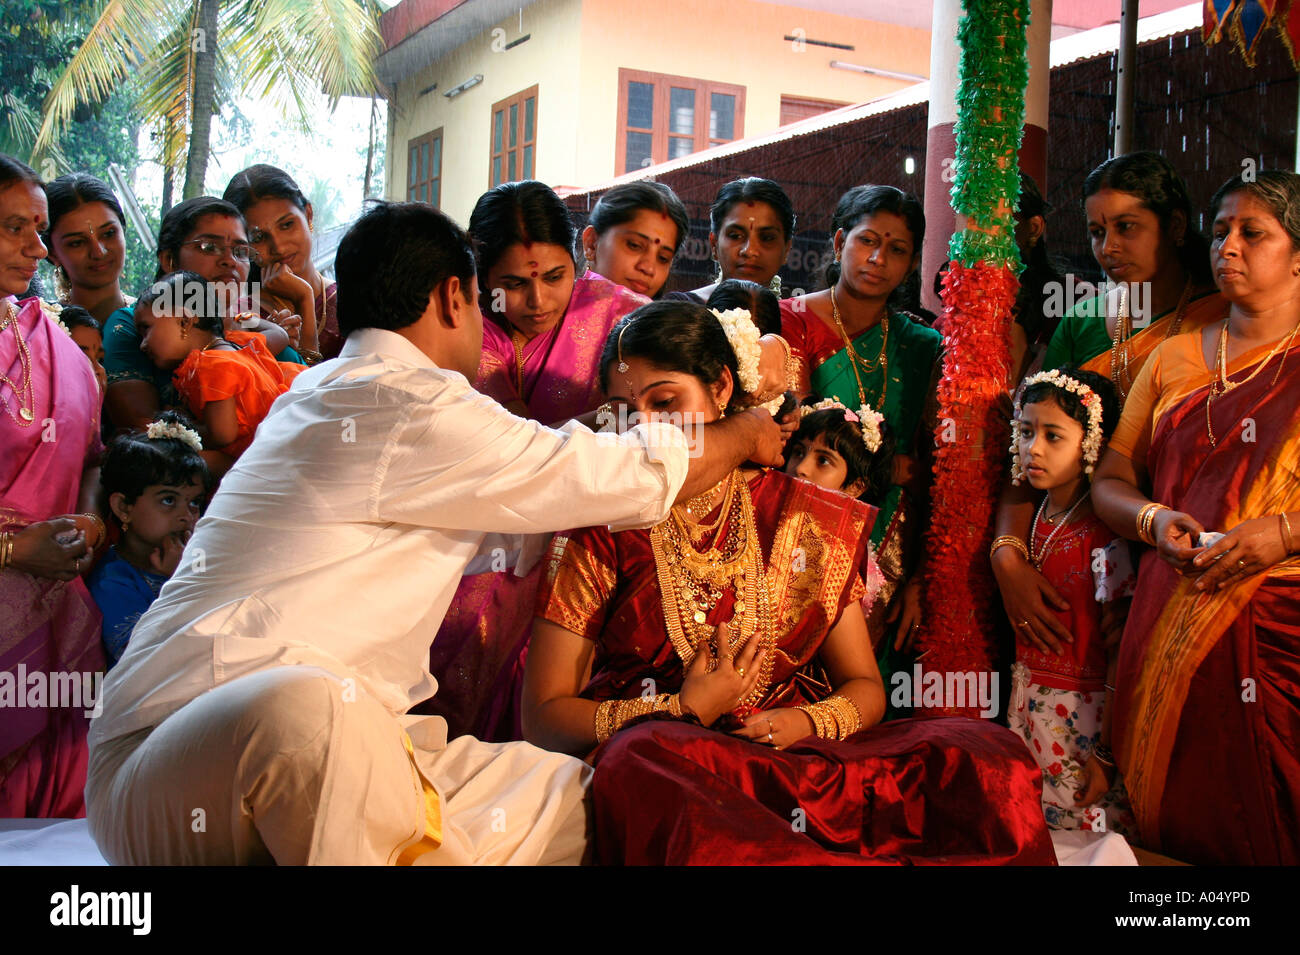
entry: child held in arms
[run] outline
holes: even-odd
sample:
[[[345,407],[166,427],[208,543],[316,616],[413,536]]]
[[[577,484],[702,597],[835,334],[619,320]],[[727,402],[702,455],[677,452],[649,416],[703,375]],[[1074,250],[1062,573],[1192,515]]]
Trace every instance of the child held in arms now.
[[[141,348],[157,368],[173,371],[173,383],[199,423],[205,449],[218,450],[236,460],[251,443],[256,430],[277,397],[287,391],[294,378],[306,368],[301,365],[275,361],[261,332],[225,330],[219,309],[209,307],[215,296],[206,295],[204,280],[195,273],[182,271],[170,274],[154,284],[136,303],[135,325],[142,337]]]

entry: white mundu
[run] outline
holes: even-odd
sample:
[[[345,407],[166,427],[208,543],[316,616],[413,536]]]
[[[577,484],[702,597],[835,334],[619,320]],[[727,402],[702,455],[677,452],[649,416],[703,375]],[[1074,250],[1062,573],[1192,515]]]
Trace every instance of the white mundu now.
[[[255,442],[229,473],[186,548],[179,568],[134,631],[125,655],[106,678],[103,714],[92,722],[87,800],[91,830],[106,859],[115,863],[386,863],[416,859],[420,864],[578,862],[585,846],[583,796],[590,770],[577,760],[522,743],[487,744],[466,736],[447,743],[443,720],[405,714],[437,689],[428,667],[428,649],[464,571],[477,558],[541,551],[534,536],[582,525],[646,526],[664,519],[687,474],[688,456],[682,432],[668,425],[645,424],[615,439],[574,425],[559,432],[511,415],[397,333],[365,328],[350,335],[340,357],[302,373],[260,426]]]

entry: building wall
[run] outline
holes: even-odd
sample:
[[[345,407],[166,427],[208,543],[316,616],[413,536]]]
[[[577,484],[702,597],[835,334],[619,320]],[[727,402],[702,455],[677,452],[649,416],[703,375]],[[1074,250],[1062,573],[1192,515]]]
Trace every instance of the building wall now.
[[[517,15],[498,24],[504,35],[486,32],[419,73],[401,80],[391,103],[387,196],[405,199],[408,141],[441,127],[444,131],[442,209],[465,224],[478,196],[489,187],[491,104],[538,84],[536,177],[553,186],[592,185],[615,176],[620,67],[741,85],[746,89],[742,136],[761,134],[779,126],[781,95],[860,103],[898,90],[909,82],[829,68],[832,59],[919,75],[928,75],[929,32],[752,0],[701,3],[694,0],[540,0]],[[801,50],[782,37],[800,34],[807,38],[854,45],[853,51],[804,44]],[[449,101],[442,93],[480,72],[484,82]],[[494,49],[527,33],[532,38],[514,49],[494,53]],[[418,95],[436,81],[438,90]]]
[[[781,95],[859,103],[897,91],[912,83],[828,67],[835,60],[928,77],[930,32],[754,0],[729,0],[725,3],[690,0],[586,0],[582,20],[582,110],[584,118],[575,177],[565,185],[592,185],[616,175],[619,68],[636,69],[746,86],[743,136],[758,135],[779,127]],[[798,36],[801,29],[805,38],[854,45],[853,51],[804,44],[800,52],[785,36]]]
[[[407,143],[413,139],[443,127],[443,177],[441,209],[465,226],[476,201],[490,186],[491,105],[536,84],[538,88],[535,176],[548,183],[566,183],[572,180],[580,128],[578,112],[571,107],[578,97],[581,50],[575,39],[581,32],[582,0],[542,0],[523,11],[523,30],[518,15],[506,19],[421,72],[401,80],[389,106],[390,128],[387,165],[386,195],[393,199],[406,199]],[[451,100],[442,94],[480,72],[485,80]],[[511,50],[493,51],[527,33],[532,38]],[[421,97],[418,92],[436,82],[439,88]],[[492,35],[499,27],[505,34]]]

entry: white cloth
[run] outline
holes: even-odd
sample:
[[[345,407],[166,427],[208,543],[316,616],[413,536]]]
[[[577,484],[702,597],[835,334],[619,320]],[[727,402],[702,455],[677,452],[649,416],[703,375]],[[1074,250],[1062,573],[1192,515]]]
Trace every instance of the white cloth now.
[[[124,656],[105,681],[103,711],[90,728],[92,776],[105,743],[155,727],[209,690],[268,669],[289,666],[317,667],[379,704],[395,720],[437,689],[427,667],[429,648],[465,568],[497,547],[536,555],[538,541],[523,538],[586,525],[647,526],[664,520],[688,470],[688,450],[680,429],[650,422],[614,439],[573,424],[560,432],[511,415],[456,373],[438,368],[404,336],[368,328],[350,335],[339,358],[305,371],[273,406],[251,446],[229,473],[187,546],[177,571],[136,626]],[[445,722],[426,719],[416,749],[420,761],[445,747]],[[534,760],[555,758],[534,748]]]
[[[586,845],[585,788],[592,771],[584,763],[522,743],[488,744],[463,736],[443,746],[444,725],[438,717],[393,717],[371,697],[318,667],[280,666],[227,682],[185,705],[156,728],[116,738],[101,746],[91,764],[87,787],[90,828],[106,859],[116,864],[391,864],[426,832],[424,789],[404,745],[403,726],[411,736],[420,772],[440,794],[441,846],[418,857],[416,864],[578,864]]]

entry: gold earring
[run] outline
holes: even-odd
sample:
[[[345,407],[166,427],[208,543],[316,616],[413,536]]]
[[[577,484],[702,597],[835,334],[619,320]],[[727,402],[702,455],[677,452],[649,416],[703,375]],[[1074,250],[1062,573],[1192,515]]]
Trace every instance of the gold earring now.
[[[716,402],[718,411],[721,416],[725,416],[727,404],[724,400],[719,400]]]

